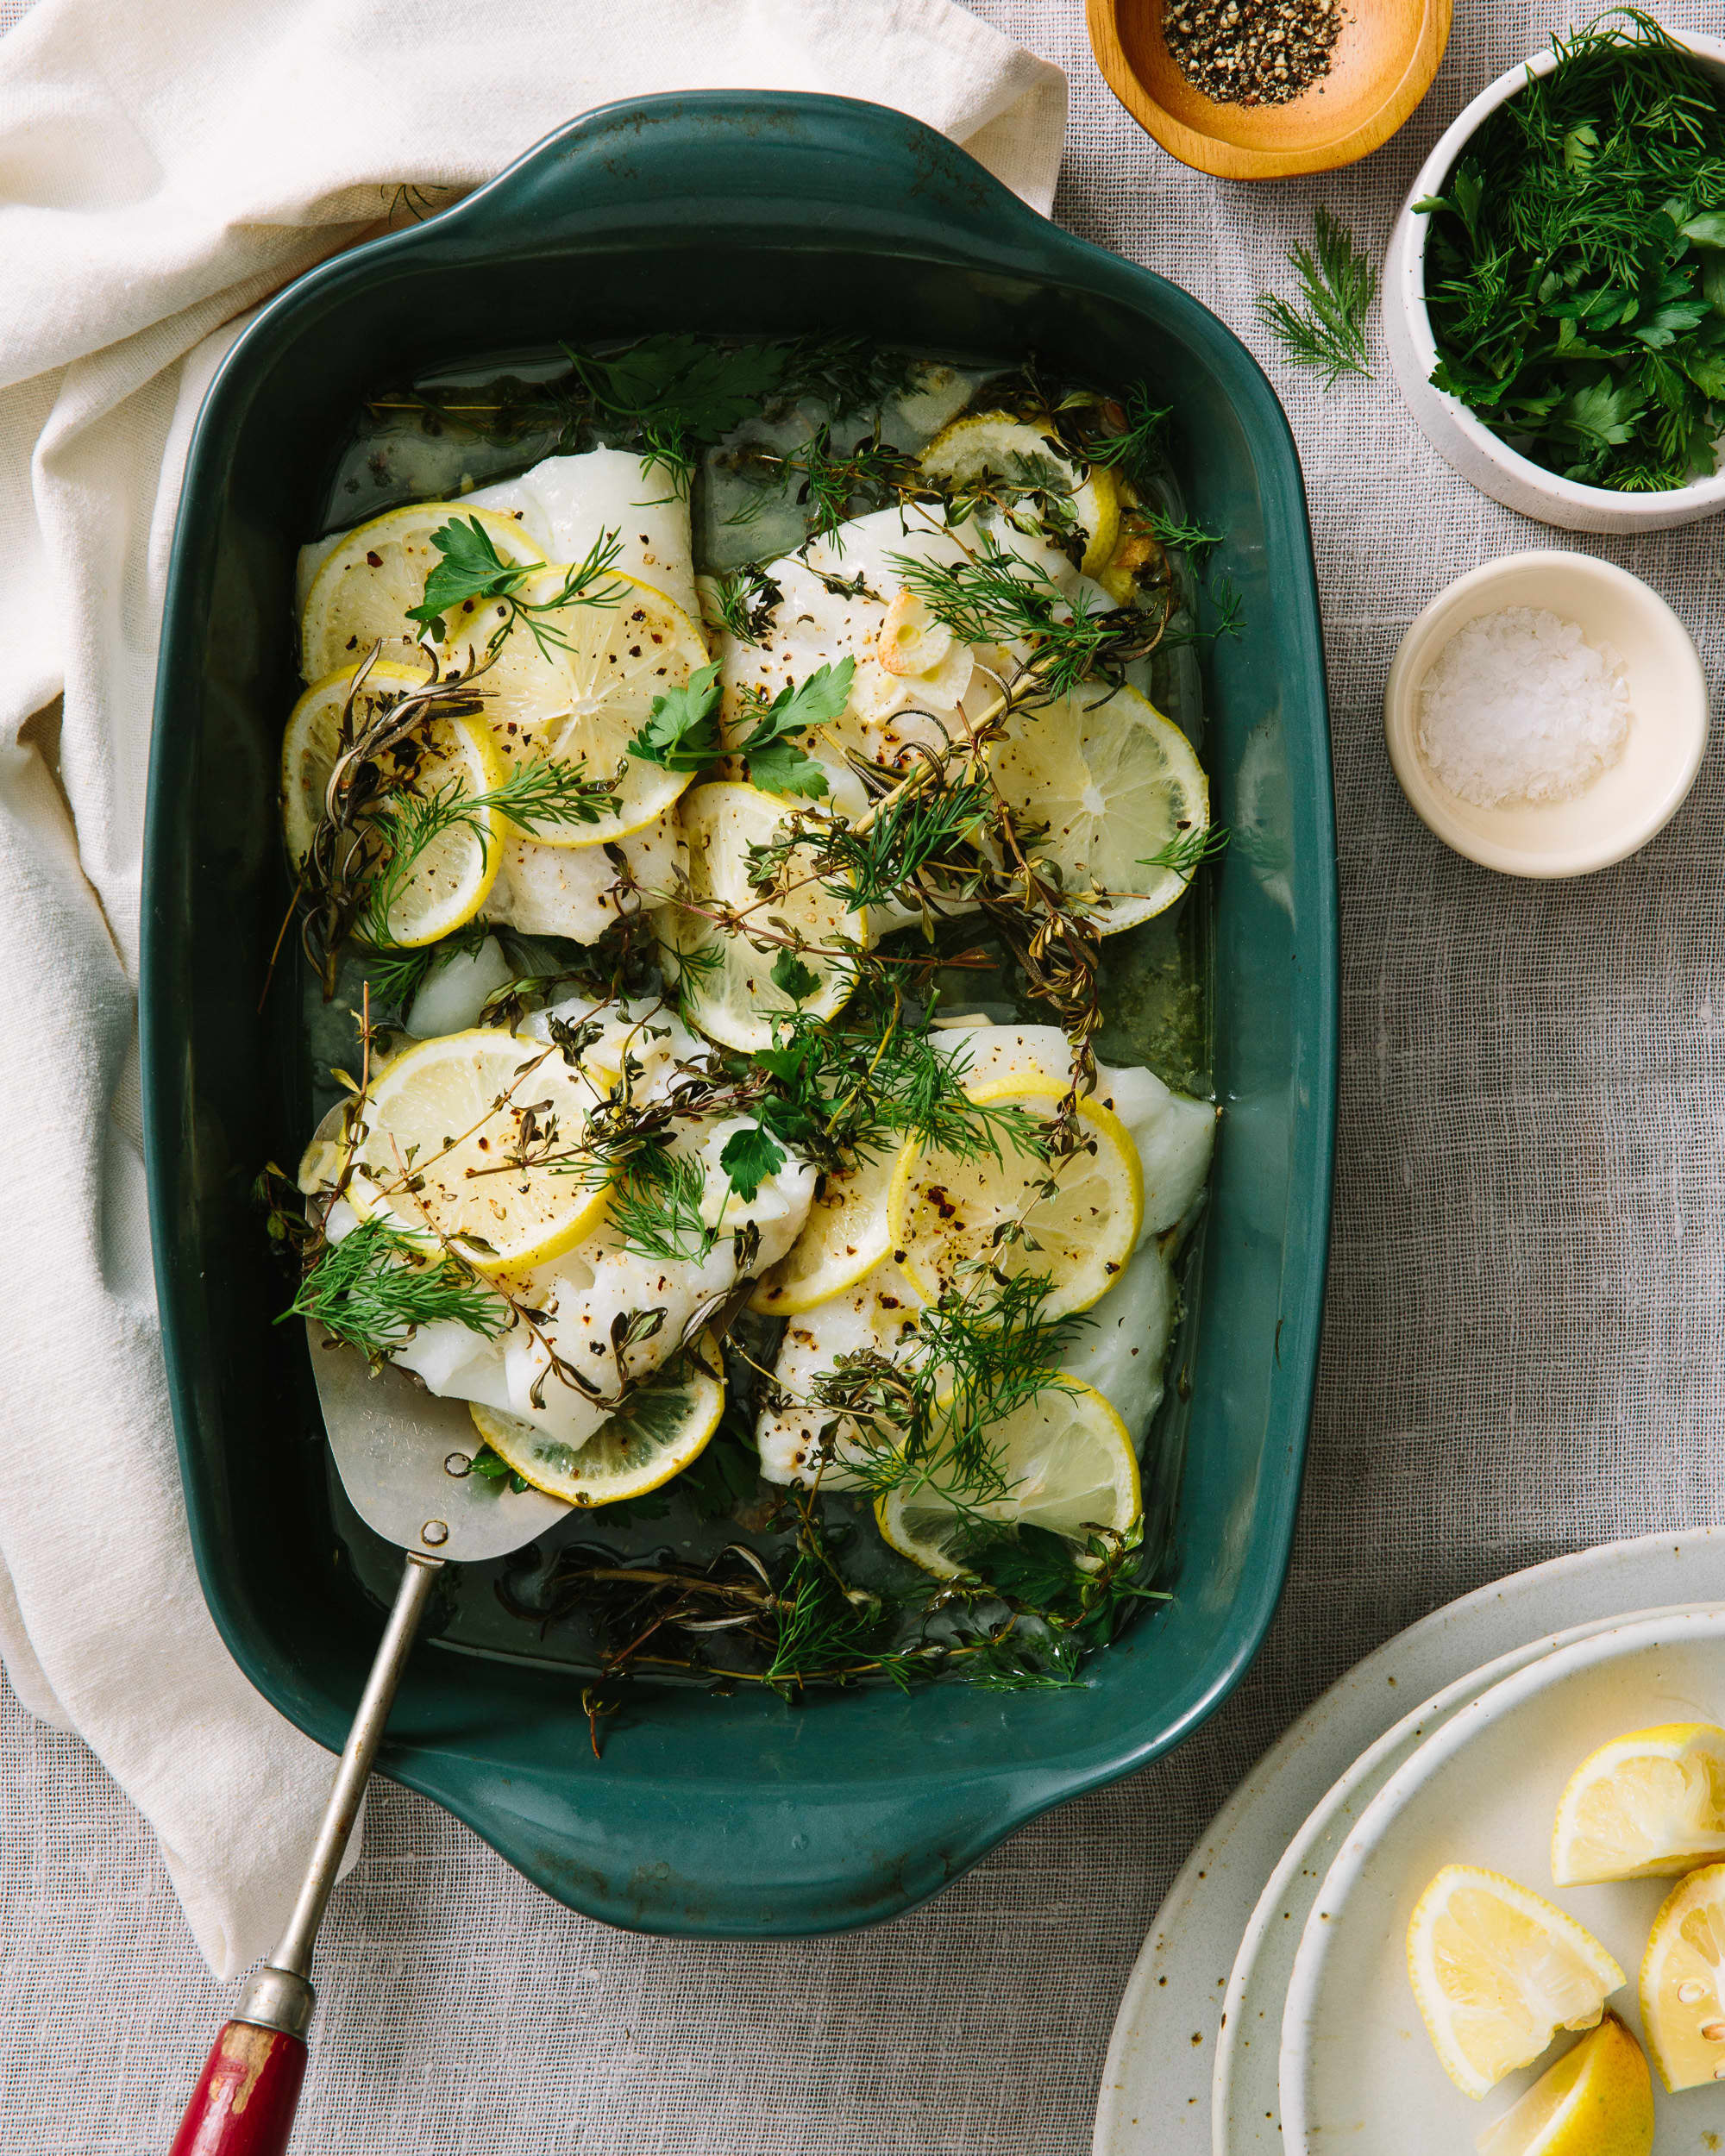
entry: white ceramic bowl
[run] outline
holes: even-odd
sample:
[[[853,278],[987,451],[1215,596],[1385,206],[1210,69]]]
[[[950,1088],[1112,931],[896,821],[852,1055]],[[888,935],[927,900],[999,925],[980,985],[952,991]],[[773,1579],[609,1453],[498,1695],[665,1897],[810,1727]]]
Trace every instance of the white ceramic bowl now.
[[[1385,738],[1396,774],[1415,814],[1448,846],[1489,868],[1533,879],[1583,874],[1623,859],[1640,848],[1669,820],[1691,787],[1706,744],[1709,696],[1700,659],[1688,631],[1664,600],[1640,580],[1609,561],[1568,550],[1539,549],[1502,556],[1465,573],[1425,608],[1406,631],[1392,663],[1385,693]],[[1487,808],[1465,801],[1438,782],[1418,743],[1421,689],[1427,673],[1451,636],[1472,618],[1514,605],[1546,610],[1579,624],[1589,643],[1612,646],[1624,662],[1633,714],[1624,752],[1587,790],[1570,800]]]
[[[1430,443],[1462,477],[1492,498],[1539,521],[1565,529],[1599,532],[1629,532],[1671,528],[1700,520],[1725,508],[1725,469],[1688,486],[1648,494],[1628,494],[1564,479],[1511,450],[1457,399],[1431,385],[1437,352],[1425,304],[1425,253],[1430,219],[1413,204],[1442,191],[1467,142],[1490,113],[1524,86],[1528,72],[1548,74],[1557,62],[1548,49],[1502,75],[1471,103],[1441,137],[1415,180],[1393,230],[1383,275],[1383,324],[1390,365],[1405,398]],[[1690,33],[1678,36],[1713,72],[1725,80],[1725,40]]]

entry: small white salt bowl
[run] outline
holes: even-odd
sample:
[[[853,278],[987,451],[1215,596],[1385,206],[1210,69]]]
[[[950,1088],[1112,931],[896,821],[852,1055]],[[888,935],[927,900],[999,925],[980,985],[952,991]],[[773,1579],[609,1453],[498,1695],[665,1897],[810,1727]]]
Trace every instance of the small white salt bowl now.
[[[1708,738],[1708,693],[1695,643],[1672,608],[1641,580],[1614,564],[1580,553],[1542,548],[1502,556],[1463,575],[1426,607],[1408,628],[1392,661],[1385,693],[1385,733],[1390,760],[1410,806],[1432,831],[1454,850],[1489,868],[1527,878],[1559,878],[1585,874],[1626,858],[1648,842],[1673,815],[1693,784]],[[1452,636],[1472,619],[1512,607],[1546,610],[1579,626],[1589,645],[1611,648],[1623,662],[1632,716],[1622,755],[1584,790],[1570,799],[1483,807],[1461,799],[1438,781],[1421,749],[1421,690],[1428,671]]]

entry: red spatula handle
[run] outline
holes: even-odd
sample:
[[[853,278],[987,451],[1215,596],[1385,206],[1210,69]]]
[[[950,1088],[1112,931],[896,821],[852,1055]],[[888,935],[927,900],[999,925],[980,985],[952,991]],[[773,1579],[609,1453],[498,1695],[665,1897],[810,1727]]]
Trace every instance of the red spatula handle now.
[[[287,2147],[307,2058],[304,2040],[285,2032],[241,2021],[229,2021],[215,2040],[168,2156],[282,2156]]]

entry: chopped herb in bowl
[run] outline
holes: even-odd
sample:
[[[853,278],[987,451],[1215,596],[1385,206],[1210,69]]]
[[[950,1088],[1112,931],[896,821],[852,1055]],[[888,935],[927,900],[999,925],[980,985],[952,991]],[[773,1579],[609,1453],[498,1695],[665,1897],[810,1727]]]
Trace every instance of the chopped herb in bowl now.
[[[1457,164],[1444,193],[1414,205],[1432,215],[1426,266],[1427,306],[1440,358],[1432,378],[1521,454],[1574,482],[1628,492],[1674,489],[1715,473],[1725,424],[1725,85],[1647,16],[1628,10],[1553,41],[1557,65],[1491,113]]]

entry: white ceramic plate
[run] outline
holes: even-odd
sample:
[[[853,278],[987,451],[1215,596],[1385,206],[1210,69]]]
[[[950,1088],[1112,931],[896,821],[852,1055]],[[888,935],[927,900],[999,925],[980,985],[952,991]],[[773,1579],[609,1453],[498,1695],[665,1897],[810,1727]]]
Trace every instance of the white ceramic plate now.
[[[1612,1543],[1531,1568],[1451,1603],[1408,1629],[1351,1670],[1267,1752],[1195,1846],[1158,1912],[1133,1969],[1116,2021],[1103,2074],[1093,2142],[1094,2156],[1209,2156],[1211,2072],[1224,1994],[1245,1927],[1271,1871],[1305,1818],[1352,1762],[1402,1714],[1407,1700],[1422,1700],[1502,1652],[1571,1626],[1657,1605],[1725,1597],[1725,1529],[1701,1528]]]
[[[1634,1982],[1651,1922],[1672,1882],[1654,1879],[1558,1890],[1550,1878],[1550,1835],[1557,1803],[1573,1770],[1596,1746],[1629,1730],[1670,1721],[1725,1717],[1725,1611],[1696,1609],[1625,1623],[1574,1643],[1510,1676],[1455,1715],[1388,1780],[1338,1854],[1305,1925],[1284,2012],[1280,2080],[1287,2156],[1314,2156],[1339,2144],[1404,2156],[1454,2156],[1516,2099],[1571,2038],[1565,2037],[1541,2062],[1507,2078],[1482,2103],[1465,2097],[1447,2080],[1427,2037],[1405,1972],[1406,1928],[1421,1891],[1446,1861],[1470,1862],[1509,1874],[1555,1901],[1602,1939],[1629,1978],[1610,2004],[1639,2033]],[[1725,2130],[1725,2088],[1705,2089],[1661,2102],[1655,2156],[1696,2150],[1703,2132]]]
[[[1211,2114],[1213,2156],[1281,2156],[1283,2148],[1277,2084],[1283,2009],[1305,1923],[1335,1856],[1375,1796],[1406,1760],[1456,1714],[1509,1676],[1562,1646],[1617,1626],[1619,1619],[1595,1620],[1512,1651],[1446,1687],[1379,1738],[1342,1776],[1304,1822],[1275,1869],[1247,1924],[1226,1989],[1214,2068]]]

